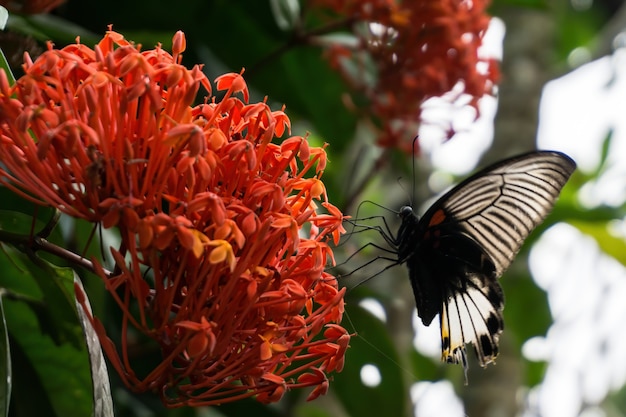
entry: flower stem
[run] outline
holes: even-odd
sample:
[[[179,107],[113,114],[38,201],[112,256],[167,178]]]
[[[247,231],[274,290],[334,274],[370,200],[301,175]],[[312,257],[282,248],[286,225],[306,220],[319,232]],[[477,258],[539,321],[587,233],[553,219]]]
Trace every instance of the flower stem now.
[[[73,252],[50,242],[46,239],[38,235],[32,236],[19,234],[0,230],[0,242],[8,243],[14,246],[23,252],[29,253],[34,253],[38,251],[43,251],[54,255],[75,265],[86,269],[95,274],[94,264],[89,260]],[[113,276],[112,272],[105,270],[107,276]]]

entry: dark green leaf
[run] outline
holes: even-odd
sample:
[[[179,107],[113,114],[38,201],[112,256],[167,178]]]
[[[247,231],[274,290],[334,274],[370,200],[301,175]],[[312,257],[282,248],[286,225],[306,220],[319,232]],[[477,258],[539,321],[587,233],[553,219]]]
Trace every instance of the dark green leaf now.
[[[597,176],[606,169],[606,165],[608,157],[612,142],[613,134],[613,130],[610,130],[607,134],[605,138],[602,143],[600,163],[599,163],[596,175]]]
[[[253,399],[245,399],[245,400],[228,403],[219,407],[218,411],[224,414],[225,416],[234,417],[246,415],[258,417],[280,417],[281,413],[275,408],[265,406]]]
[[[43,42],[53,39],[63,43],[71,43],[75,42],[77,36],[80,36],[82,42],[94,44],[95,41],[100,39],[100,36],[94,34],[88,31],[83,27],[67,20],[51,14],[35,14],[37,15],[26,16],[12,15],[7,26],[11,29],[30,36]]]
[[[35,414],[23,414],[28,415],[89,416],[92,411],[92,398],[91,379],[89,371],[86,349],[78,350],[68,344],[58,345],[48,336],[41,332],[36,319],[28,307],[21,302],[6,300],[5,306],[7,325],[13,338],[23,353],[23,360],[15,359],[15,350],[12,344],[12,352],[13,368],[20,371],[15,373],[13,393],[28,393],[31,402],[34,397],[43,404],[49,402],[55,413],[43,412]],[[19,383],[17,375],[24,376],[25,362],[29,363],[37,375]]]
[[[595,239],[597,243],[603,252],[611,256],[624,265],[626,265],[626,241],[621,237],[610,231],[608,226],[605,222],[595,221],[588,222],[573,220],[568,222],[583,233]]]
[[[347,314],[359,334],[351,339],[350,346],[346,354],[344,370],[335,376],[330,386],[351,416],[405,416],[405,406],[407,402],[408,388],[404,382],[400,360],[385,325],[378,319],[358,305],[350,305],[346,308]],[[378,386],[372,387],[364,385],[361,379],[361,369],[366,365],[373,365],[378,368],[382,379]]]
[[[22,347],[17,343],[13,337],[10,337],[12,357],[12,367],[20,370],[13,375],[13,384],[14,388],[11,400],[11,414],[17,416],[42,416],[53,417],[57,416],[62,417],[55,410],[50,401],[49,395],[44,386],[40,374],[36,371],[37,364],[32,362]]]
[[[258,99],[268,94],[272,106],[285,104],[293,122],[300,116],[313,125],[313,130],[322,135],[323,139],[332,144],[333,152],[342,151],[353,136],[356,123],[356,116],[347,110],[341,98],[346,91],[346,87],[340,76],[330,68],[327,62],[321,58],[323,51],[319,48],[297,43],[290,33],[280,31],[274,23],[270,10],[266,3],[258,2],[229,3],[227,8],[225,2],[215,0],[206,11],[211,14],[220,14],[220,19],[213,25],[208,25],[200,34],[200,40],[227,66],[228,70],[237,72],[242,68],[246,68],[245,78],[252,88],[260,93]],[[212,78],[224,71],[224,67],[216,68],[213,62],[205,62],[207,71]],[[224,32],[238,35],[236,36],[223,36]],[[293,132],[300,135],[304,132]]]
[[[8,417],[8,415],[11,396],[12,382],[11,353],[10,350],[7,326],[5,317],[2,297],[0,297],[0,416]]]
[[[536,9],[540,9],[544,10],[548,7],[547,0],[495,0],[492,5],[496,8],[499,6],[514,6],[527,8],[531,9],[535,8]]]
[[[2,50],[0,50],[0,68],[4,70],[7,75],[10,84],[11,84],[15,83],[15,79],[13,75],[8,62]]]
[[[42,404],[21,404],[24,408],[45,410],[49,402],[55,413],[42,411],[35,414],[25,413],[19,415],[72,416],[90,415],[92,410],[92,389],[88,357],[82,337],[82,332],[74,309],[73,286],[73,274],[70,270],[55,268],[39,259],[37,266],[24,255],[5,247],[4,251],[0,254],[0,286],[7,291],[4,304],[7,327],[12,341],[11,349],[13,369],[20,369],[14,376],[13,397],[27,394]],[[33,305],[40,305],[48,311],[49,320],[47,324],[38,319],[33,309]],[[36,375],[23,379],[24,375],[29,375],[31,367]],[[65,297],[68,290],[73,292],[69,301]],[[16,360],[15,345],[19,349]]]
[[[552,321],[551,315],[548,306],[547,296],[544,291],[539,288],[532,279],[528,276],[526,267],[520,269],[523,275],[518,275],[514,274],[516,267],[513,268],[500,281],[506,295],[506,299],[504,313],[504,317],[506,325],[505,330],[512,335],[516,336],[519,348],[527,340],[534,336],[545,335]],[[520,258],[516,260],[518,266],[525,264],[525,259]]]
[[[76,306],[80,323],[83,330],[89,356],[93,389],[93,417],[113,417],[113,405],[111,395],[111,389],[105,360],[99,339],[97,334],[77,298],[84,298],[86,307],[89,309],[89,314],[93,315],[88,299],[81,282],[75,274],[74,280],[75,290],[80,292],[77,296]]]
[[[74,272],[69,268],[58,268],[34,255],[31,255],[24,265],[39,286],[43,295],[43,301],[50,316],[50,325],[41,329],[51,335],[57,344],[68,342],[79,350],[83,345],[83,339],[82,332],[77,319],[74,301],[74,292],[73,288]]]
[[[333,417],[334,415],[331,409],[325,406],[322,400],[320,404],[316,402],[306,403],[301,406],[297,408],[297,417]]]
[[[2,210],[0,217],[0,229],[6,231],[18,234],[22,234],[30,236],[32,232],[38,232],[51,218],[54,214],[55,210],[52,208],[39,206],[21,197],[6,187],[0,185],[0,210]],[[10,213],[17,212],[24,214],[21,216]],[[33,216],[37,220],[33,229]]]
[[[429,380],[427,381],[437,380],[445,377],[445,372],[455,368],[438,360],[434,360],[421,354],[413,348],[410,353],[413,372],[416,375],[418,375],[420,380]],[[439,324],[436,322],[431,324],[432,327]]]

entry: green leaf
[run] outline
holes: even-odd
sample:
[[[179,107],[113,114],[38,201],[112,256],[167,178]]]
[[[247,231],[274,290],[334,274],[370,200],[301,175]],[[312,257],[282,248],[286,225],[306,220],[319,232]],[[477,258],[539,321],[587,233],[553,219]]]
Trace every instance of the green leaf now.
[[[0,48],[0,68],[4,70],[7,75],[7,79],[8,79],[10,85],[13,85],[15,82],[15,78],[10,68],[9,64],[3,51]]]
[[[505,324],[505,337],[516,346],[514,351],[521,353],[522,346],[529,338],[546,335],[552,322],[547,295],[542,289],[538,287],[528,274],[526,259],[518,259],[512,269],[508,271],[500,281],[505,294],[504,320]],[[534,386],[542,381],[545,375],[545,364],[540,362],[527,362],[524,370],[525,382],[528,386]]]
[[[7,26],[12,30],[32,37],[42,42],[53,39],[57,42],[70,44],[75,42],[77,36],[81,37],[81,43],[89,44],[93,44],[101,38],[81,26],[52,14],[44,13],[29,16],[11,15]]]
[[[106,364],[98,336],[82,306],[78,301],[79,297],[83,299],[90,315],[93,315],[90,304],[81,282],[74,272],[74,287],[77,292],[81,293],[77,295],[76,307],[80,323],[83,330],[89,356],[93,389],[93,417],[114,417],[111,389]]]
[[[92,390],[86,349],[78,350],[68,344],[58,345],[49,337],[41,332],[36,319],[28,307],[20,302],[7,300],[5,304],[6,310],[7,325],[16,344],[23,353],[23,360],[16,360],[12,345],[13,367],[21,371],[14,374],[22,376],[27,362],[34,371],[37,377],[31,377],[19,384],[16,377],[13,392],[28,393],[31,402],[34,397],[39,401],[50,403],[55,413],[41,412],[37,414],[22,414],[27,415],[89,416],[92,411]],[[42,385],[36,389],[33,387]]]
[[[359,334],[352,338],[345,359],[345,366],[342,372],[335,375],[330,387],[340,400],[350,416],[355,416],[402,416],[406,414],[405,406],[408,402],[407,397],[408,390],[403,378],[400,360],[384,323],[363,308],[353,303],[346,307],[347,315]],[[364,385],[361,380],[361,371],[364,365],[374,365],[380,371],[381,379],[380,384],[374,387]]]
[[[0,48],[0,68],[4,69],[8,79],[10,85],[13,85],[15,83],[15,79],[13,75],[8,62],[3,52]],[[9,15],[7,9],[1,6],[0,7],[0,29],[4,31]]]
[[[527,340],[534,336],[545,335],[552,321],[546,293],[535,284],[528,274],[527,263],[526,259],[517,259],[512,269],[505,273],[500,282],[506,295],[504,312],[505,330],[516,336],[518,348]]]
[[[415,349],[411,349],[410,354],[410,358],[412,365],[412,369],[414,374],[419,376],[419,380],[425,380],[432,381],[441,379],[446,377],[447,373],[453,372],[454,373],[456,369],[462,367],[455,367],[444,363],[437,359],[435,361],[433,358],[425,356]],[[438,326],[437,322],[430,325]],[[462,378],[461,374],[458,374],[458,378]]]
[[[43,384],[42,378],[36,369],[36,365],[29,357],[20,344],[16,342],[15,338],[10,335],[10,341],[12,356],[12,367],[20,370],[13,375],[13,384],[14,388],[11,400],[11,414],[18,416],[42,416],[53,417],[57,416],[62,417],[55,410]]]
[[[266,406],[253,399],[248,398],[240,401],[237,401],[224,404],[219,407],[218,411],[222,413],[226,416],[233,416],[231,417],[242,416],[267,417],[280,417],[281,413],[275,408]]]
[[[621,237],[611,233],[606,222],[586,221],[572,220],[568,222],[583,233],[594,238],[603,252],[619,261],[622,265],[626,265],[626,241]]]
[[[91,415],[93,399],[91,379],[87,352],[82,337],[82,332],[74,307],[73,284],[73,273],[70,269],[56,268],[37,258],[34,262],[25,255],[5,246],[0,255],[0,286],[6,289],[4,308],[7,326],[11,339],[12,366],[21,371],[14,374],[13,396],[28,394],[29,401],[24,396],[20,406],[30,410],[40,410],[34,414],[23,412],[15,415],[76,416]],[[35,314],[34,305],[38,305],[47,310],[47,323]],[[37,397],[37,404],[27,404]],[[49,412],[47,402],[54,411]]]
[[[601,153],[601,157],[596,171],[593,177],[597,177],[606,170],[609,153],[611,149],[612,140],[614,131],[610,129],[602,143]]]
[[[7,417],[9,412],[9,406],[11,397],[12,379],[11,356],[10,348],[2,297],[0,297],[0,415]]]
[[[0,210],[0,231],[7,232],[16,237],[19,235],[23,237],[22,241],[26,241],[31,234],[31,232],[36,232],[38,228],[44,227],[44,224],[35,218],[35,225],[33,229],[33,216],[22,213],[16,211]]]
[[[0,186],[0,230],[23,235],[30,236],[33,232],[36,233],[44,227],[55,214],[55,210],[50,207],[43,207],[35,204],[23,198],[4,186]],[[33,218],[35,218],[35,223],[33,228]]]
[[[56,267],[35,255],[31,255],[24,265],[37,283],[43,294],[43,301],[47,308],[50,318],[50,325],[41,329],[52,337],[57,344],[68,342],[78,349],[84,346],[82,331],[78,323],[74,301],[74,291],[73,287],[74,273],[73,269]]]
[[[547,0],[495,0],[493,4],[495,8],[496,7],[505,5],[508,6],[513,6],[527,8],[532,9],[536,9],[545,10],[547,7]],[[497,13],[494,14],[497,15]]]
[[[310,403],[305,403],[298,407],[296,411],[296,417],[333,417],[333,411],[324,406],[327,404],[320,404],[313,402],[308,402]]]

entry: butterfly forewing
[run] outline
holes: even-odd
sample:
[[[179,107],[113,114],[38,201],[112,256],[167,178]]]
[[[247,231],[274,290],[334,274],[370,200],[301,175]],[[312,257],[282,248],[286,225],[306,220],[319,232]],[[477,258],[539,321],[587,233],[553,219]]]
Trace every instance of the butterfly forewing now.
[[[480,245],[496,267],[496,272],[499,277],[510,264],[526,238],[533,229],[543,221],[552,208],[562,188],[575,168],[574,162],[562,153],[554,152],[533,152],[501,162],[478,173],[459,184],[433,205],[419,222],[427,225],[438,210],[442,210],[446,216],[432,227],[446,226],[450,233],[464,233]]]
[[[472,343],[475,347],[480,364],[484,366],[496,357],[498,349],[498,338],[503,328],[502,313],[504,302],[501,288],[497,280],[510,265],[523,242],[534,228],[542,222],[552,208],[562,188],[575,168],[575,163],[563,153],[546,151],[526,154],[506,160],[485,169],[465,180],[438,200],[419,221],[409,210],[401,210],[402,224],[397,238],[399,262],[407,262],[419,315],[427,326],[438,312],[440,316],[442,343],[442,359],[449,362],[466,364],[465,344]]]

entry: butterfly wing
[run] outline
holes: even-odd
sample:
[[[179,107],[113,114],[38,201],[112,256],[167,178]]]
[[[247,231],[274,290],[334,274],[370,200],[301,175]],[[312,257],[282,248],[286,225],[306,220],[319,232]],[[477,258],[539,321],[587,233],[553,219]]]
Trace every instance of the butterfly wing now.
[[[410,278],[417,301],[418,313],[425,325],[429,325],[438,313],[440,318],[442,345],[442,360],[453,363],[466,363],[464,347],[466,343],[474,344],[479,361],[483,366],[492,361],[498,354],[498,338],[503,329],[502,313],[504,305],[503,291],[498,283],[495,266],[476,242],[466,235],[458,233],[455,226],[450,227],[440,226],[438,230],[421,241],[415,256],[407,261]]]
[[[440,316],[442,344],[442,359],[448,362],[466,364],[465,344],[473,343],[480,363],[483,367],[494,360],[498,351],[498,338],[503,328],[502,311],[504,303],[502,290],[497,280],[509,266],[526,238],[534,228],[542,222],[552,208],[562,188],[575,168],[575,162],[560,152],[543,151],[530,153],[505,160],[481,171],[462,182],[438,200],[417,223],[415,215],[403,216],[401,231],[398,236],[400,257],[411,248],[412,252],[406,257],[419,315],[427,326],[438,312]]]

